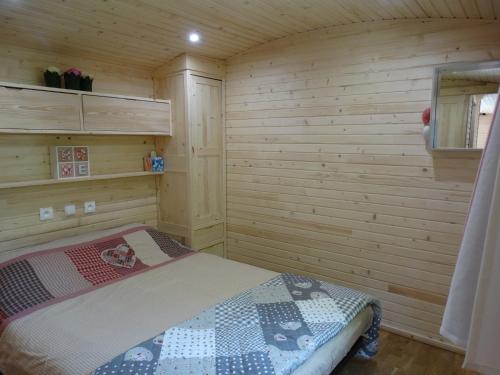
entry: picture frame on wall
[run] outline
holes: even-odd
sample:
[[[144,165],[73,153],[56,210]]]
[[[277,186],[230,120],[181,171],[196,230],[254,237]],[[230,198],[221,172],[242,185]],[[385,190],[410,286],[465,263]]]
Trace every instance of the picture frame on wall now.
[[[51,163],[52,177],[56,179],[66,179],[87,177],[90,176],[90,171],[89,146],[51,146]]]

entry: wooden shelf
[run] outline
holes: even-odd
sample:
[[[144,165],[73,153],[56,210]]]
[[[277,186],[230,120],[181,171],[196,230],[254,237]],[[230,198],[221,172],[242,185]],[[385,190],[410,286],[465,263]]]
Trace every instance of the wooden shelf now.
[[[0,99],[2,106],[0,113],[0,132],[8,134],[81,134],[137,135],[172,136],[171,104],[169,100],[158,100],[154,99],[120,95],[61,89],[4,82],[0,82]]]
[[[13,182],[6,182],[0,183],[0,189],[16,188],[23,187],[36,186],[57,184],[62,183],[70,183],[84,181],[88,181],[123,178],[132,177],[148,176],[161,175],[165,172],[126,172],[128,173],[107,174],[76,178],[60,179],[55,179],[33,180]]]
[[[61,88],[55,88],[43,86],[22,84],[10,82],[6,82],[0,81],[0,86],[12,88],[25,89],[33,90],[54,92],[71,94],[92,96],[107,97],[134,100],[165,103],[170,103],[170,100],[131,96],[124,95],[93,92],[77,90],[73,90]]]

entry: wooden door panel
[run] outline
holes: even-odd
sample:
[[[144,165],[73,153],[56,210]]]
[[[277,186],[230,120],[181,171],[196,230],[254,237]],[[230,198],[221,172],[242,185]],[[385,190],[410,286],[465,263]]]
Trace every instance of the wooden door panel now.
[[[224,216],[223,207],[223,196],[222,136],[223,132],[222,115],[222,86],[220,81],[191,75],[192,80],[191,84],[190,133],[191,144],[192,196],[192,202],[193,226],[208,224],[221,220]]]

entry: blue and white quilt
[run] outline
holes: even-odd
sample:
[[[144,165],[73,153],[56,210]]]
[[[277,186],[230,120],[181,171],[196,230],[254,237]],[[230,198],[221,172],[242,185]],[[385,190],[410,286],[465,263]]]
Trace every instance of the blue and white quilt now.
[[[194,317],[134,347],[95,370],[94,375],[128,374],[147,375],[241,375],[257,374],[268,375],[286,375],[291,373],[311,356],[321,346],[336,336],[360,311],[369,305],[373,310],[373,322],[362,337],[362,345],[357,354],[365,359],[375,355],[377,350],[379,326],[382,317],[379,302],[366,294],[315,279],[291,274],[282,274],[266,282],[214,306]]]

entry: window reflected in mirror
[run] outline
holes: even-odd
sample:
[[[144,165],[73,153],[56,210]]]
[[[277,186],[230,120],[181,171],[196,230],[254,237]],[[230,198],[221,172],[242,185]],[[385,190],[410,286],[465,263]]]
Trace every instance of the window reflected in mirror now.
[[[480,149],[484,148],[491,125],[500,87],[500,62],[489,62],[465,65],[453,65],[440,67],[436,71],[433,99],[434,105],[434,137],[433,144],[435,149],[451,148],[456,149]]]

